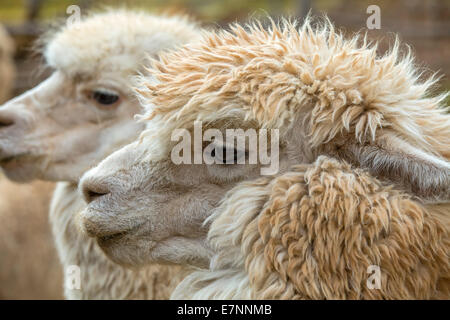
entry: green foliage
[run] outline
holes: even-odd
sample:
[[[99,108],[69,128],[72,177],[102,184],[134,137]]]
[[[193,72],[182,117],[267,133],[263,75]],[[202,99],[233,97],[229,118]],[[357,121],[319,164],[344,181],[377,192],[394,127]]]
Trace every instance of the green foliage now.
[[[236,17],[247,17],[256,14],[264,14],[268,13],[277,15],[282,14],[289,15],[296,11],[298,0],[278,0],[276,1],[266,0],[200,0],[106,0],[90,1],[82,0],[43,0],[42,8],[39,13],[39,19],[46,20],[65,15],[66,8],[72,4],[94,8],[105,6],[114,7],[145,8],[154,11],[171,10],[189,13],[200,19],[207,21],[213,21],[232,20]],[[10,23],[22,23],[26,17],[26,0],[19,1],[15,0],[2,0],[0,3],[0,21]]]

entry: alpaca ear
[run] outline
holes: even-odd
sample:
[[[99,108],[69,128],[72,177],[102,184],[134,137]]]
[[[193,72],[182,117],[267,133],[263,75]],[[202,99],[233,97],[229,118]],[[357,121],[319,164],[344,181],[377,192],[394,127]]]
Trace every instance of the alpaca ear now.
[[[371,174],[379,178],[386,179],[398,185],[422,199],[426,201],[439,201],[450,202],[450,162],[415,147],[392,134],[388,133],[378,139],[375,143],[369,144],[362,144],[354,142],[346,144],[339,148],[337,152],[339,157],[346,160],[355,165],[369,170]]]

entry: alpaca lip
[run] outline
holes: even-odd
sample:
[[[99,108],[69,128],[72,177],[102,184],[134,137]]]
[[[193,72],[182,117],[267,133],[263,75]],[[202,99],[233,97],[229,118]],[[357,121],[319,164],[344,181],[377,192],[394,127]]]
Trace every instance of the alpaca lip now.
[[[15,159],[17,157],[13,156],[10,156],[2,159],[0,159],[0,162],[5,163],[9,162]]]
[[[124,231],[119,232],[106,235],[102,236],[97,236],[97,238],[100,244],[103,244],[121,239],[122,238],[132,231],[137,229],[140,225],[139,225],[135,227]]]
[[[108,242],[110,241],[119,239],[124,236],[129,232],[127,231],[123,231],[125,232],[121,232],[105,236],[98,237],[98,240],[102,243]]]
[[[98,240],[100,244],[103,244],[117,240],[138,229],[139,229],[142,224],[139,224],[133,227],[119,232],[115,232],[103,235],[99,234],[95,236]]]
[[[7,164],[14,162],[16,160],[18,160],[28,155],[27,153],[23,153],[19,154],[10,156],[5,156],[7,157],[0,158],[0,164],[4,165]]]

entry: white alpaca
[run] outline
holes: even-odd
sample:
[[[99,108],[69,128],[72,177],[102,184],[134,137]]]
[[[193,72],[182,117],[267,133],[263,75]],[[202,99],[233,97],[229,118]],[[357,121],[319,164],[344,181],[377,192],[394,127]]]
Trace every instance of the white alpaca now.
[[[49,79],[30,91],[4,105],[1,109],[0,116],[4,124],[0,132],[0,151],[1,165],[9,179],[20,181],[39,179],[59,181],[51,203],[50,218],[57,249],[65,271],[65,296],[70,299],[149,299],[168,298],[173,288],[184,274],[180,267],[155,265],[136,271],[121,267],[108,260],[94,240],[78,233],[75,215],[86,206],[77,192],[78,178],[88,169],[117,148],[135,138],[143,126],[134,122],[133,115],[140,112],[140,104],[134,97],[130,87],[132,76],[144,71],[139,67],[148,55],[155,58],[161,50],[170,49],[197,38],[199,29],[182,17],[159,17],[146,14],[124,11],[112,11],[94,15],[78,23],[60,28],[46,37],[44,55],[49,66],[55,70]],[[80,288],[77,287],[77,266],[80,271]]]
[[[308,21],[299,29],[288,21],[282,26],[272,25],[267,31],[259,22],[245,28],[235,24],[229,32],[211,33],[199,42],[176,52],[164,54],[153,65],[152,77],[142,81],[141,102],[148,107],[147,132],[138,140],[115,152],[83,176],[80,187],[89,204],[81,214],[84,228],[89,235],[96,237],[103,250],[118,263],[141,265],[158,261],[197,265],[206,269],[189,275],[174,293],[174,298],[341,299],[417,299],[450,298],[450,229],[443,218],[448,213],[450,197],[450,165],[448,150],[450,117],[441,106],[445,96],[429,95],[433,79],[420,81],[410,55],[401,59],[397,45],[389,54],[379,57],[374,47],[337,33],[328,21],[315,29]],[[257,132],[261,133],[258,148],[263,154],[267,151],[260,141],[266,142],[278,163],[279,171],[266,176],[261,170],[270,164],[260,161],[250,162]],[[373,265],[380,268],[378,291],[368,285],[368,271]],[[173,160],[182,145],[184,154],[195,156],[181,165]],[[204,141],[196,140],[196,121],[204,121]],[[183,133],[182,143],[173,137],[174,132]],[[262,129],[273,130],[267,140]],[[225,144],[219,137],[227,132]],[[226,157],[218,155],[225,149]]]
[[[1,173],[0,178],[0,281],[0,299],[59,299],[62,295],[61,269],[53,243],[48,221],[48,209],[54,183],[38,181],[24,186],[8,181]],[[0,24],[0,103],[4,103],[11,96],[16,73],[13,60],[14,47],[13,41]],[[38,261],[48,261],[44,264],[36,263]]]

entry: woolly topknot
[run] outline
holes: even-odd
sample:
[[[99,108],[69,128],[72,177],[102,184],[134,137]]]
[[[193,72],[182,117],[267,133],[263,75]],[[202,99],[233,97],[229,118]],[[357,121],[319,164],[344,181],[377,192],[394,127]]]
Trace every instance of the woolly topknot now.
[[[231,30],[205,34],[200,42],[178,51],[163,54],[158,61],[152,61],[152,79],[142,79],[143,86],[138,90],[141,100],[147,107],[150,119],[158,115],[165,120],[177,119],[172,125],[179,126],[191,125],[194,120],[213,120],[221,115],[237,115],[241,118],[257,120],[262,126],[280,128],[280,134],[286,133],[301,113],[309,122],[309,133],[311,146],[318,146],[331,140],[341,133],[351,134],[361,142],[374,140],[379,128],[387,128],[424,149],[433,152],[438,149],[444,154],[450,141],[450,119],[441,105],[446,96],[429,97],[431,88],[437,80],[434,76],[424,81],[420,81],[421,72],[415,68],[410,50],[403,57],[400,53],[398,39],[388,54],[378,57],[376,51],[377,45],[368,43],[366,37],[357,36],[347,39],[327,20],[314,26],[309,17],[299,29],[295,22],[273,23],[267,31],[258,21],[244,27],[237,24],[231,26]],[[441,141],[431,138],[428,130],[449,132]]]
[[[87,17],[76,23],[64,26],[44,39],[44,54],[47,64],[73,77],[80,74],[95,76],[97,72],[135,71],[148,55],[155,57],[163,49],[170,49],[199,37],[199,31],[196,25],[184,16],[156,16],[145,13],[123,10],[112,10],[102,13],[97,13]]]

